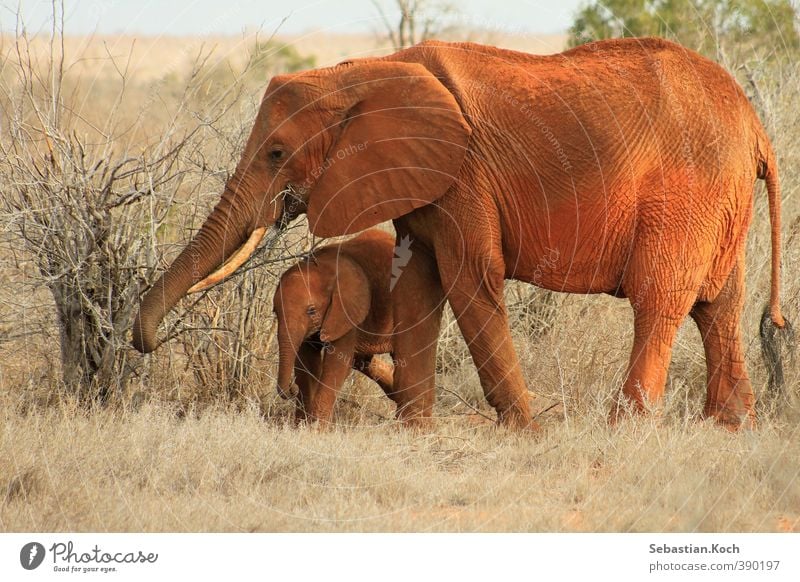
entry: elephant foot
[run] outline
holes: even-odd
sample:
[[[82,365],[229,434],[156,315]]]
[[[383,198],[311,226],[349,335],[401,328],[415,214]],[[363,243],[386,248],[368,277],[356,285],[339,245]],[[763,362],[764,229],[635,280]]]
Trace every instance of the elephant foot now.
[[[414,428],[422,428],[427,429],[433,426],[432,418],[433,412],[433,390],[414,394],[409,391],[404,391],[400,393],[393,393],[389,396],[396,404],[395,418],[403,427]]]
[[[295,428],[306,427],[320,431],[326,431],[334,429],[333,417],[332,413],[324,414],[317,414],[312,411],[307,411],[301,405],[295,409],[294,424]]]
[[[415,417],[401,418],[397,417],[399,422],[398,426],[407,431],[423,433],[433,431],[435,427],[434,421],[431,417],[413,416]]]
[[[404,428],[415,430],[429,430],[433,427],[432,410],[427,407],[416,406],[414,401],[404,406],[398,405],[396,414],[396,418],[400,425]]]
[[[731,432],[737,432],[740,430],[754,430],[757,425],[754,410],[724,408],[724,406],[710,410],[707,408],[703,413],[702,418],[712,418],[723,428]]]
[[[520,406],[498,411],[497,418],[497,425],[511,430],[537,432],[541,432],[541,426],[533,419],[527,406]]]
[[[640,392],[629,394],[623,389],[616,401],[612,406],[608,415],[608,424],[613,427],[624,420],[637,417],[653,417],[657,419],[661,417],[662,411],[658,403],[649,401],[646,399],[645,395]]]
[[[613,427],[620,423],[623,419],[630,418],[635,414],[642,414],[643,410],[637,407],[635,408],[627,401],[621,400],[612,405],[608,415],[608,422],[609,426]]]

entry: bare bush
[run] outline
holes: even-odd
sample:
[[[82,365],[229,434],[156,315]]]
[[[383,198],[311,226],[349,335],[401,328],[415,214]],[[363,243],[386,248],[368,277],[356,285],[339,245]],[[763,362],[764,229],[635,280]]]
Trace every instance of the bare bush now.
[[[155,236],[146,236],[163,224],[169,202],[185,174],[176,168],[177,159],[188,138],[136,153],[127,148],[115,153],[120,144],[115,134],[98,131],[91,137],[78,134],[64,94],[63,54],[56,36],[51,41],[52,57],[43,68],[32,60],[29,39],[23,34],[17,36],[12,67],[19,75],[5,84],[4,93],[9,103],[6,136],[0,143],[0,173],[7,188],[2,207],[10,228],[35,264],[42,282],[52,294],[60,335],[63,384],[80,397],[98,397],[104,401],[111,390],[125,385],[133,368],[127,365],[126,338],[133,317],[141,283],[150,279],[156,266]],[[119,101],[125,90],[125,71],[121,69]],[[114,118],[108,120],[108,127],[114,129]]]
[[[253,272],[198,298],[190,298],[168,321],[165,338],[180,338],[175,352],[144,360],[128,347],[130,330],[141,293],[153,282],[167,255],[182,246],[215,201],[236,161],[258,105],[256,95],[263,90],[263,73],[276,66],[286,68],[299,57],[255,40],[242,67],[226,64],[226,83],[212,83],[223,65],[211,63],[212,50],[200,48],[184,81],[162,80],[147,89],[130,80],[127,61],[107,55],[117,73],[112,83],[88,88],[68,75],[61,30],[56,26],[44,52],[41,39],[29,39],[20,28],[11,51],[4,52],[1,96],[7,114],[0,144],[0,181],[3,185],[2,223],[8,249],[3,256],[21,270],[33,262],[33,287],[45,287],[51,295],[59,337],[62,385],[82,402],[106,401],[110,394],[123,392],[133,375],[140,376],[142,388],[165,357],[169,368],[179,358],[201,386],[192,395],[241,394],[260,349],[267,349],[270,326],[268,293],[275,274]],[[147,131],[148,107],[168,101],[170,123],[155,132]],[[106,94],[109,84],[114,86],[113,99],[102,102],[102,115],[95,110],[91,93]],[[131,115],[130,101],[143,104]],[[270,54],[279,56],[270,66]]]

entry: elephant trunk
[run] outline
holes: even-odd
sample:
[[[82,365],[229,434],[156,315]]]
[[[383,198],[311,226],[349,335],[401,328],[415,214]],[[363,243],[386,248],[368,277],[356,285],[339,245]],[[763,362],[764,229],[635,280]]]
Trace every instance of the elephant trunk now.
[[[291,333],[284,322],[282,320],[278,331],[279,365],[277,383],[277,389],[282,398],[289,399],[294,398],[298,395],[299,390],[294,380],[294,370],[300,346],[304,338],[303,333]]]
[[[133,346],[142,353],[152,352],[158,345],[156,338],[156,330],[163,318],[187,292],[190,288],[216,270],[242,246],[254,229],[254,215],[245,196],[239,196],[229,187],[226,191],[199,231],[143,298],[133,324],[132,339]]]

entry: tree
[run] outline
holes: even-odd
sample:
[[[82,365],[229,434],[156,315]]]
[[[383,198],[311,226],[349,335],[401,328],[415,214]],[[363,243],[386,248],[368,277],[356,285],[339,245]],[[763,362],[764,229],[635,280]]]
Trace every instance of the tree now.
[[[444,22],[449,14],[453,12],[453,5],[439,0],[395,0],[398,14],[397,22],[392,22],[378,0],[373,0],[373,4],[378,11],[385,28],[387,37],[396,51],[426,40],[442,33],[446,27]]]
[[[606,0],[602,2],[592,0],[580,9],[570,30],[569,46],[575,46],[595,40],[618,37],[645,36],[657,36],[669,38],[709,56],[719,56],[726,53],[755,53],[758,57],[769,56],[776,51],[793,51],[800,47],[800,38],[795,27],[796,11],[790,0]]]

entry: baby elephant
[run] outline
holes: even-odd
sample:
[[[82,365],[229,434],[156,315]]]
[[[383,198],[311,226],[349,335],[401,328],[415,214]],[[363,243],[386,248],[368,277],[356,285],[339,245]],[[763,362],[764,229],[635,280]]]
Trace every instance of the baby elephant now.
[[[356,369],[376,381],[388,396],[400,405],[401,400],[392,393],[393,365],[379,360],[375,355],[389,353],[395,358],[393,336],[397,298],[392,297],[392,265],[396,237],[379,230],[368,230],[355,238],[321,248],[310,257],[293,266],[282,275],[274,296],[274,311],[278,320],[279,365],[277,389],[284,398],[295,398],[297,402],[296,421],[330,423],[336,398],[351,369]],[[409,306],[412,313],[418,308]]]

